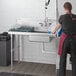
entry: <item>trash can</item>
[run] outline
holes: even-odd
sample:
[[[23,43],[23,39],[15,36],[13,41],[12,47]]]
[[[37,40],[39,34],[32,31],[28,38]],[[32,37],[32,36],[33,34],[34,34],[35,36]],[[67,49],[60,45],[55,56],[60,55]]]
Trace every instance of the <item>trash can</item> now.
[[[0,66],[6,66],[10,65],[11,61],[11,40],[10,35],[7,34],[9,33],[4,33],[0,34]]]

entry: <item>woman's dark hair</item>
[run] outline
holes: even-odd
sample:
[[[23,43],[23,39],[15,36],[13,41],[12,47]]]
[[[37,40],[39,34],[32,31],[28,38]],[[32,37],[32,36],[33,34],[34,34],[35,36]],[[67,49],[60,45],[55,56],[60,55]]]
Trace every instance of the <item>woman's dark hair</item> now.
[[[66,2],[64,5],[64,8],[70,11],[72,10],[72,4],[70,2]]]

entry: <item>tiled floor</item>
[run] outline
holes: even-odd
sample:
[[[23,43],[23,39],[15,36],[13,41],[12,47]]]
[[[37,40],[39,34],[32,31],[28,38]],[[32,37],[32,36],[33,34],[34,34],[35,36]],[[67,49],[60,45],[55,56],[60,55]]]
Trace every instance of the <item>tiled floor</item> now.
[[[56,66],[55,65],[43,64],[38,63],[34,63],[24,62],[26,63],[23,62],[19,63],[15,62],[14,65],[14,71],[13,69],[12,73],[24,74],[33,75],[37,76],[35,75],[42,76],[56,76]],[[0,72],[6,72],[10,73],[11,72],[10,67],[10,66],[6,67],[0,67]]]
[[[12,72],[11,72],[10,67],[11,66],[5,67],[0,67],[0,72],[13,73],[22,74],[26,74],[31,75],[35,76],[33,75],[38,76],[57,76],[56,70],[56,66],[55,65],[45,64],[35,63],[23,62],[19,63],[15,62],[14,64],[14,68]],[[71,71],[67,71],[67,75],[65,76],[72,76],[72,72]]]
[[[2,72],[1,74],[0,72],[0,76],[34,76],[34,75],[30,75],[22,74],[10,73],[6,73]],[[35,76],[36,76],[37,75],[35,75]]]

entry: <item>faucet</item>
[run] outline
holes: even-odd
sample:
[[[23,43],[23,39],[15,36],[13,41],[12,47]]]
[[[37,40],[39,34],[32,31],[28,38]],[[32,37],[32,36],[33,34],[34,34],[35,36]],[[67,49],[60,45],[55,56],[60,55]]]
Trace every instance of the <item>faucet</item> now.
[[[50,0],[48,0],[48,2],[46,2],[46,0],[45,0],[45,20],[44,23],[39,23],[41,26],[44,26],[47,27],[48,24],[48,19],[46,14],[47,11],[46,11],[48,9],[47,6],[50,4]],[[50,25],[50,22],[49,25]],[[45,24],[44,24],[45,23]]]
[[[48,18],[47,17],[44,21],[39,23],[42,28],[43,26],[46,27],[51,25],[51,21],[50,23]]]
[[[46,0],[45,1],[45,26],[49,25],[48,24],[47,12],[48,6],[50,2],[50,0],[48,0],[48,2],[46,2]]]
[[[43,23],[39,23],[41,26],[41,28],[44,24]]]
[[[45,6],[48,6],[50,2],[50,0],[47,0],[49,1],[45,3]]]

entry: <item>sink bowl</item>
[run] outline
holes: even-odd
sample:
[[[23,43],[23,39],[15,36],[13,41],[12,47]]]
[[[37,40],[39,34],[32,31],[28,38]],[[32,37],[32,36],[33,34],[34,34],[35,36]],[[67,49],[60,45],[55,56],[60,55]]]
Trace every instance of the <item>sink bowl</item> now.
[[[30,41],[39,42],[49,42],[50,40],[49,36],[31,36],[30,34],[29,39]]]
[[[34,33],[39,33],[40,34],[41,33],[43,35],[35,35],[31,36],[30,34],[29,39],[31,41],[38,42],[42,42],[47,43],[51,41],[51,40],[55,38],[56,37],[51,34],[52,35],[48,35],[48,27],[38,27],[34,29]]]
[[[55,35],[50,34],[49,36],[48,33],[48,28],[50,27],[45,26],[43,27],[35,27],[34,30],[35,33],[42,33],[42,35],[37,35],[31,36],[30,34],[29,39],[30,41],[41,42],[47,43],[54,39],[55,37]],[[45,34],[45,35],[44,36],[44,34]]]
[[[34,32],[45,33],[49,32],[48,31],[48,29],[49,27],[42,26],[44,27],[40,26],[38,27],[34,27]]]

